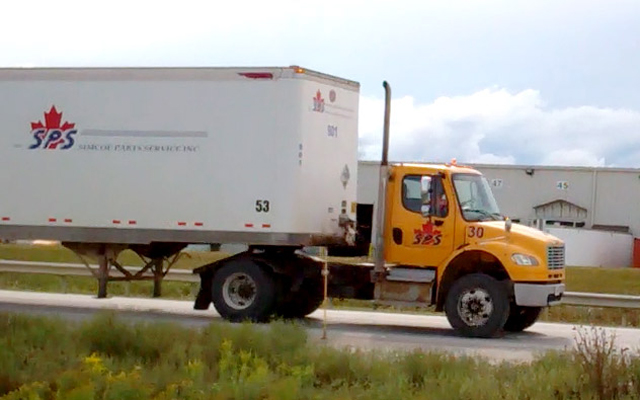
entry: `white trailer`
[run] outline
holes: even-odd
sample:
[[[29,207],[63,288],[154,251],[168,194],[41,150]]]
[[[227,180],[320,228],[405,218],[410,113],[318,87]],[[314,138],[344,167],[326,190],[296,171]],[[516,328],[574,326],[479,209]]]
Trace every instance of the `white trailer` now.
[[[295,67],[281,68],[36,69],[0,69],[0,160],[0,239],[50,239],[68,242],[134,244],[148,244],[156,242],[321,245],[345,239],[344,229],[339,226],[340,214],[344,220],[355,218],[357,159],[357,117],[359,84]]]
[[[307,245],[324,246],[352,241],[356,207],[359,83],[293,66],[261,68],[106,68],[0,69],[0,240],[46,239],[60,241],[79,254],[99,257],[100,298],[105,296],[111,265],[122,270],[128,278],[145,279],[149,276],[127,274],[115,261],[119,252],[129,247],[148,259],[147,270],[152,270],[158,287],[163,274],[163,262],[190,243],[237,243],[274,248],[280,245],[292,250]]]

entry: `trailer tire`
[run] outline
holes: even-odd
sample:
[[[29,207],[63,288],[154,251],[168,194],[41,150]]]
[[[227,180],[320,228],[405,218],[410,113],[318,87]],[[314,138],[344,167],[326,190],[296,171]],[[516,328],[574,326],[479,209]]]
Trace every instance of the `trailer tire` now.
[[[502,330],[509,315],[509,302],[508,293],[500,282],[486,274],[477,273],[463,276],[454,282],[448,293],[445,303],[445,312],[448,320],[452,327],[466,336],[487,338],[493,336]]]
[[[510,314],[504,326],[504,330],[510,332],[520,332],[532,326],[537,320],[542,310],[542,307],[526,307],[514,305],[512,303]]]
[[[323,279],[305,278],[298,291],[289,294],[284,302],[277,306],[277,315],[286,319],[292,319],[303,318],[317,310],[322,304],[324,300]]]
[[[225,265],[216,271],[212,280],[212,301],[219,314],[225,319],[232,322],[250,321],[255,322],[266,322],[272,314],[276,298],[276,286],[275,281],[271,273],[254,262],[246,259],[236,261]]]

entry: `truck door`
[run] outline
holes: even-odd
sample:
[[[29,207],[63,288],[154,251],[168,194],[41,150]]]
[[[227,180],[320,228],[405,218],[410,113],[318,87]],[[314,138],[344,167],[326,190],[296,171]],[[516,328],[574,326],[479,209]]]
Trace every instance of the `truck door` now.
[[[397,184],[389,188],[395,193],[388,193],[394,198],[389,202],[385,253],[386,262],[406,265],[425,266],[437,266],[447,258],[453,250],[455,221],[456,212],[452,209],[453,199],[443,183],[443,175],[427,175],[431,178],[432,216],[424,217],[422,213],[423,200],[421,194],[421,181],[422,175],[407,175],[400,176]]]

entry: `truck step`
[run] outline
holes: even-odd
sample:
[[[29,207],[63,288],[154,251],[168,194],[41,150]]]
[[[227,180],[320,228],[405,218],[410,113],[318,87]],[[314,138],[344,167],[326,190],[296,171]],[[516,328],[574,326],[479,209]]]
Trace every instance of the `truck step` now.
[[[385,279],[389,281],[406,282],[411,282],[430,283],[434,281],[436,275],[436,271],[432,269],[404,268],[400,268],[396,267],[390,269],[388,274]]]

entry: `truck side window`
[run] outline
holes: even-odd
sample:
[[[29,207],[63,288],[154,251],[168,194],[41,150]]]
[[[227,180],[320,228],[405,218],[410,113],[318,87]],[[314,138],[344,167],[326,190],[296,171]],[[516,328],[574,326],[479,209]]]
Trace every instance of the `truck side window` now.
[[[415,175],[413,176],[405,176],[403,180],[403,184],[402,197],[404,207],[409,210],[418,213],[420,213],[422,203],[420,187],[420,175]]]
[[[422,202],[420,190],[420,180],[421,176],[417,175],[408,175],[403,178],[402,199],[404,207],[409,210],[416,213],[420,213]],[[433,215],[436,217],[441,218],[446,217],[448,213],[448,200],[442,184],[442,179],[438,176],[432,176],[432,192],[435,197],[435,207]]]

